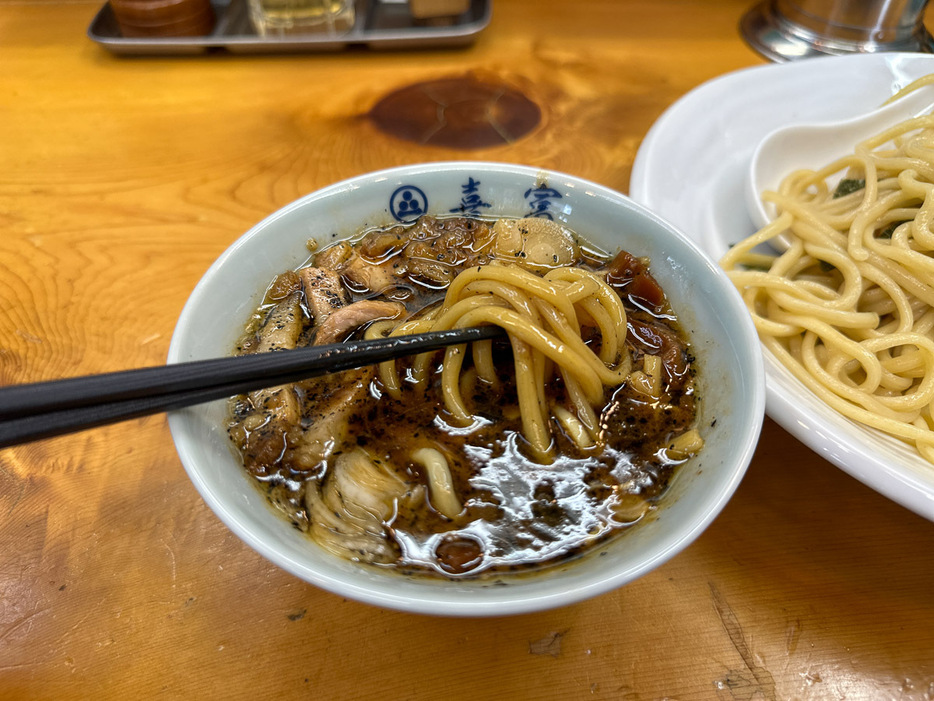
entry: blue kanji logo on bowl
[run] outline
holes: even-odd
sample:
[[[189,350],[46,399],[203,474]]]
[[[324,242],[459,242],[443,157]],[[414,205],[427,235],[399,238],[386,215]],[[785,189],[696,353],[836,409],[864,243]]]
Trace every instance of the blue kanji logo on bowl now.
[[[491,204],[482,200],[479,191],[480,181],[476,180],[472,177],[468,177],[468,181],[461,186],[462,196],[459,206],[448,210],[453,213],[460,213],[466,215],[480,215],[480,208],[491,208]]]
[[[535,188],[531,188],[524,193],[524,197],[529,205],[531,210],[525,216],[532,217],[546,218],[550,220],[554,220],[552,209],[554,199],[561,199],[562,195],[556,190],[544,184],[540,184]]]
[[[412,221],[427,212],[427,197],[423,191],[417,187],[410,185],[403,185],[395,190],[390,198],[390,212],[397,221],[403,222]]]

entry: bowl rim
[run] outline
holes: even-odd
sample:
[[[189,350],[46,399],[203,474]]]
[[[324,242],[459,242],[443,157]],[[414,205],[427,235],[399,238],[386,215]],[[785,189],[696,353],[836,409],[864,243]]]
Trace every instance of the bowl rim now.
[[[742,337],[735,344],[746,350],[749,413],[743,418],[742,448],[733,458],[727,478],[714,498],[704,501],[705,510],[663,548],[634,565],[587,579],[570,590],[551,590],[534,595],[517,580],[508,587],[471,588],[471,597],[464,597],[456,579],[451,586],[431,580],[419,597],[324,574],[298,561],[246,528],[226,501],[214,493],[191,452],[187,426],[183,419],[188,409],[168,413],[171,436],[187,475],[211,511],[243,542],[267,560],[300,579],[339,596],[380,607],[418,614],[475,617],[510,615],[534,612],[580,602],[628,584],[668,561],[695,540],[719,515],[742,481],[752,459],[765,416],[765,371],[755,327],[742,299],[723,271],[697,244],[669,222],[622,193],[589,180],[548,168],[484,161],[443,161],[392,167],[357,175],[318,189],[283,206],[260,220],[230,244],[203,274],[182,309],[170,343],[167,362],[181,362],[183,336],[213,277],[246,245],[280,219],[314,203],[384,179],[468,170],[563,181],[629,210],[672,235],[708,269],[719,293],[724,295],[720,308],[724,314],[731,314]],[[384,578],[388,582],[399,574]]]

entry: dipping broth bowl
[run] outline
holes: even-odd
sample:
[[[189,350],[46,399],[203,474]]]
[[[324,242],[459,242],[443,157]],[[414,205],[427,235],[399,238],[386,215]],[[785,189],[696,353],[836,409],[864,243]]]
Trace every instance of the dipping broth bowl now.
[[[181,462],[204,501],[239,538],[270,561],[299,578],[342,597],[402,611],[449,616],[494,616],[532,612],[566,605],[615,590],[658,567],[691,544],[718,515],[737,488],[753,455],[764,416],[764,369],[755,329],[740,296],[721,269],[681,232],[628,197],[600,185],[557,172],[515,165],[479,162],[447,162],[400,167],[359,176],[311,193],[267,217],[236,241],[206,272],[183,309],[172,340],[167,361],[174,363],[231,355],[248,319],[277,273],[300,266],[310,256],[305,242],[314,238],[323,247],[368,228],[412,221],[422,214],[443,215],[475,214],[484,218],[546,216],[564,223],[583,238],[612,254],[621,248],[650,260],[650,269],[663,288],[691,344],[697,366],[698,424],[706,442],[702,452],[678,468],[657,509],[635,526],[606,541],[579,558],[531,572],[454,580],[401,574],[391,570],[345,560],[328,553],[276,512],[248,475],[226,432],[227,401],[217,401],[170,413],[169,425]]]

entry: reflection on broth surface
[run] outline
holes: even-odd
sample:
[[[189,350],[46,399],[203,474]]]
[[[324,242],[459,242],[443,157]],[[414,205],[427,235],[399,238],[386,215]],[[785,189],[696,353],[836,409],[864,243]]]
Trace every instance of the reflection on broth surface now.
[[[237,349],[249,353],[478,324],[503,325],[509,336],[252,393],[231,399],[229,432],[249,471],[288,518],[324,548],[344,558],[415,572],[457,577],[527,568],[565,560],[643,518],[661,496],[676,467],[702,448],[703,441],[695,427],[694,359],[666,299],[643,261],[623,251],[611,258],[593,249],[567,229],[546,219],[498,220],[423,217],[416,224],[372,231],[314,253],[307,266],[280,274],[271,284]]]

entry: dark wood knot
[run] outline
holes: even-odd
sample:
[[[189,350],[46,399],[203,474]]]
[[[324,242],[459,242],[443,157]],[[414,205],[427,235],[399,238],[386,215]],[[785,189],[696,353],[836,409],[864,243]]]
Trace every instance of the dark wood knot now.
[[[473,76],[463,76],[416,83],[396,90],[382,98],[370,111],[369,117],[381,130],[396,137],[419,144],[467,150],[478,149],[513,143],[533,130],[541,120],[542,113],[538,106],[515,88],[501,83],[481,80]]]

